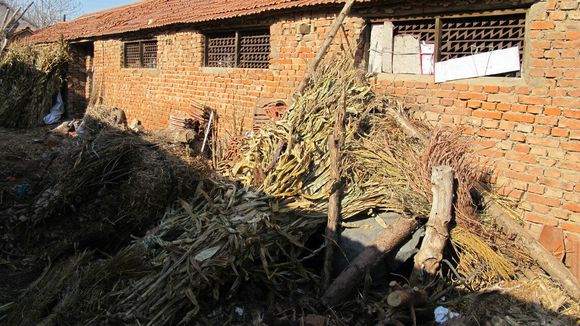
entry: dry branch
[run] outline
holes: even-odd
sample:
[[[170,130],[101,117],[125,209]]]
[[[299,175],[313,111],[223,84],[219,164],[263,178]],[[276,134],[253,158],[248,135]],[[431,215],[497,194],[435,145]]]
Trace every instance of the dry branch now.
[[[345,19],[350,12],[355,0],[348,0],[345,4],[342,10],[339,14],[334,24],[314,59],[314,60],[310,65],[306,74],[297,89],[296,94],[299,95],[303,92],[317,69],[318,66],[326,54],[333,40],[343,23]]]
[[[487,203],[487,209],[490,214],[506,233],[517,235],[517,240],[522,244],[522,248],[538,263],[538,265],[563,287],[563,288],[569,295],[577,300],[580,300],[580,288],[577,280],[573,274],[554,256],[548,251],[537,241],[521,226],[513,219],[506,215],[500,206],[491,198]]]
[[[433,202],[429,220],[427,224],[426,234],[419,251],[415,257],[415,263],[411,278],[412,283],[425,281],[426,279],[435,275],[440,266],[441,261],[443,257],[443,252],[447,244],[449,237],[449,226],[452,216],[454,173],[452,168],[448,166],[439,166],[433,168],[431,181],[432,181]]]
[[[525,251],[531,258],[535,260],[542,269],[562,286],[569,295],[575,299],[580,300],[580,287],[577,280],[562,262],[557,259],[549,252],[537,241],[533,238],[514,220],[505,214],[499,205],[492,198],[488,198],[487,209],[490,214],[494,219],[502,228],[504,233],[517,235],[517,239],[520,243],[521,249]],[[410,137],[416,137],[416,135],[421,133],[418,129],[411,124],[407,118],[400,116],[404,120],[395,119],[400,125],[402,130]],[[484,194],[485,185],[479,184],[476,190],[480,193]],[[390,109],[391,114],[397,113],[394,110]]]
[[[329,287],[332,274],[332,260],[334,252],[334,247],[338,239],[337,229],[341,216],[341,150],[345,142],[346,95],[344,89],[341,96],[340,103],[336,112],[335,124],[333,134],[329,135],[328,142],[328,146],[330,154],[331,180],[331,192],[329,200],[328,218],[326,232],[326,247],[324,264],[323,269],[323,288],[325,291]]]
[[[420,225],[420,220],[416,218],[411,218],[401,217],[386,229],[371,247],[366,248],[332,283],[322,298],[322,302],[327,306],[334,306],[341,303],[351,295],[365,275],[371,269],[386,255],[401,245]]]

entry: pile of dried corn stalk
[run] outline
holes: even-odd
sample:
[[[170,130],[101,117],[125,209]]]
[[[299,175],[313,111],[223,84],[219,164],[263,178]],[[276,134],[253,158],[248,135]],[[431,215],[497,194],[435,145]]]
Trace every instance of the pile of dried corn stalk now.
[[[30,46],[12,46],[0,61],[0,108],[0,126],[15,128],[25,128],[41,125],[43,117],[48,114],[64,81],[66,65],[69,60],[68,46],[63,42],[44,46],[40,48],[34,48]]]
[[[36,298],[43,298],[43,302],[59,302],[42,313],[35,311],[28,324],[74,324],[93,325],[116,324],[158,325],[199,324],[275,324],[275,320],[266,321],[265,310],[284,320],[296,321],[308,313],[335,314],[331,321],[337,324],[362,324],[385,320],[375,309],[383,304],[381,295],[370,294],[356,298],[337,311],[329,311],[318,305],[319,266],[315,265],[322,249],[306,243],[319,236],[325,220],[330,189],[327,138],[332,131],[336,108],[343,92],[347,102],[346,140],[343,152],[343,183],[342,214],[346,222],[353,217],[372,217],[379,212],[388,211],[414,216],[427,215],[430,208],[429,172],[433,165],[451,165],[457,173],[458,185],[457,227],[451,232],[454,251],[448,256],[456,258],[455,274],[467,288],[478,289],[514,276],[520,255],[503,256],[504,244],[491,234],[474,215],[475,209],[469,190],[481,178],[469,151],[454,131],[435,131],[430,143],[425,146],[407,137],[386,109],[395,104],[390,100],[376,97],[363,73],[347,60],[336,60],[320,68],[309,85],[284,118],[265,128],[243,143],[240,157],[222,163],[221,170],[235,181],[211,175],[199,183],[193,196],[169,206],[159,225],[144,237],[109,258],[80,266],[81,256],[58,268],[68,271],[66,279],[50,272],[44,274],[49,279],[56,279],[55,285],[30,289],[8,314],[5,320],[16,321]],[[247,312],[253,304],[257,305],[255,314]],[[121,161],[112,157],[109,167]]]

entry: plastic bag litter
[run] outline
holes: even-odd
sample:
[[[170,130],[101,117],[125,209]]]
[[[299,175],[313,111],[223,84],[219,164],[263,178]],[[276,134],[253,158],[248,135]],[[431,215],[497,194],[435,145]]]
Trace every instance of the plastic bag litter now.
[[[62,98],[62,94],[59,92],[57,96],[56,102],[51,109],[50,113],[46,116],[45,116],[43,120],[46,125],[54,124],[58,122],[61,118],[64,113],[64,102]]]
[[[442,306],[438,306],[434,311],[435,321],[438,324],[442,324],[452,319],[459,318],[461,315],[459,313],[453,312],[446,308]]]

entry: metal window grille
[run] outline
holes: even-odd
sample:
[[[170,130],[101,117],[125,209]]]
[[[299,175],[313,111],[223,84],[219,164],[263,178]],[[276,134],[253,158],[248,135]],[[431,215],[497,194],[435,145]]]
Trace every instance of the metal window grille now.
[[[158,48],[157,41],[149,41],[145,42],[142,42],[142,49],[143,53],[142,57],[143,67],[148,68],[156,68],[157,64],[157,54]]]
[[[124,61],[124,67],[129,68],[157,68],[157,54],[158,46],[156,40],[148,40],[146,41],[136,41],[124,43],[124,51],[123,55]]]
[[[253,31],[240,34],[239,45],[240,43],[239,56],[239,68],[258,68],[263,69],[268,68],[269,64],[270,48],[270,36],[268,31]]]
[[[210,67],[236,67],[236,54],[237,50],[236,37],[236,33],[232,32],[230,33],[225,33],[215,34],[207,37],[206,60],[206,65]]]
[[[137,41],[136,43],[125,43],[124,52],[124,66],[127,68],[141,67],[140,56],[140,45]]]
[[[436,30],[435,25],[435,19],[425,20],[401,21],[397,21],[393,22],[393,35],[412,35],[427,43],[433,44],[435,41]]]
[[[478,14],[463,14],[442,16],[409,18],[385,19],[373,19],[372,23],[381,23],[388,21],[393,22],[393,35],[413,35],[423,42],[435,45],[435,61],[442,61],[494,50],[498,50],[518,46],[520,51],[520,61],[523,61],[526,18],[525,9],[515,9],[510,11],[484,13]],[[520,76],[521,72],[515,72],[502,75],[511,77]]]
[[[269,67],[270,47],[270,37],[269,30],[257,30],[237,32],[226,32],[206,35],[206,66],[211,67],[234,67],[245,68],[266,69]]]
[[[441,60],[446,60],[460,57],[482,52],[486,52],[518,46],[520,50],[520,61],[523,56],[524,41],[525,35],[525,14],[518,14],[516,15],[488,16],[450,19],[442,19],[441,26],[441,49],[440,47]]]

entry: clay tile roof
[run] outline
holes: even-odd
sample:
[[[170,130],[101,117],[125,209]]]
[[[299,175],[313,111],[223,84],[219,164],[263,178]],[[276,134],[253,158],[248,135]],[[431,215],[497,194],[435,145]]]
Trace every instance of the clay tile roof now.
[[[93,37],[117,34],[183,23],[198,23],[261,13],[276,10],[327,4],[344,3],[344,0],[143,0],[136,3],[86,15],[69,22],[56,24],[38,31],[25,40],[35,43],[42,43],[56,41],[62,38],[66,40],[74,40]]]

